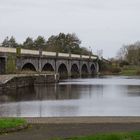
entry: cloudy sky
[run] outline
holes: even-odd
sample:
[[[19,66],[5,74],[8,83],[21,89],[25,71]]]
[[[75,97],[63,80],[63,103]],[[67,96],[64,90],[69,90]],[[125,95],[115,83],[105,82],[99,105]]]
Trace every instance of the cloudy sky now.
[[[103,50],[103,55],[107,58],[116,56],[117,52],[122,45],[132,43],[140,39],[140,0],[0,0],[0,42],[7,36],[14,36],[18,42],[23,42],[28,35],[35,38],[39,35],[43,35],[46,39],[52,35],[56,35],[61,32],[68,33],[76,33],[81,40],[82,41],[82,45],[88,48],[91,46],[93,52],[97,53],[97,50]]]

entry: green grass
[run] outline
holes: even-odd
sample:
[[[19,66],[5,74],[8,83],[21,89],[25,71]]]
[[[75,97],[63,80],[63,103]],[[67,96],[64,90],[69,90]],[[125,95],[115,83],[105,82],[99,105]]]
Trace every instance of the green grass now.
[[[121,70],[123,71],[119,74],[129,76],[137,75],[137,70]]]
[[[61,139],[57,138],[52,140],[140,140],[140,132],[131,132],[129,133],[118,133],[104,134],[98,134],[91,136],[77,137],[71,138]]]
[[[12,128],[15,128],[26,124],[26,121],[24,119],[12,118],[3,118],[1,119],[0,120],[0,130]]]
[[[140,75],[140,67],[138,66],[129,66],[124,68],[123,68],[120,73],[121,75],[132,76],[136,75]]]

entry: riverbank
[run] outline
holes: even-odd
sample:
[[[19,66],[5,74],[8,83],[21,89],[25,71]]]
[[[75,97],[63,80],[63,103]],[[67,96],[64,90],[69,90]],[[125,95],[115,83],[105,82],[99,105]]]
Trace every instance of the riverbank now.
[[[126,116],[117,116],[119,117],[113,116],[99,116],[95,117],[91,116],[92,117],[30,117],[24,118],[28,123],[33,124],[81,124],[79,123],[84,124],[92,124],[92,123],[94,124],[99,123],[97,124],[106,123],[140,123],[140,117],[138,116],[134,117]]]
[[[27,129],[17,132],[13,133],[9,133],[5,135],[0,135],[0,139],[5,140],[30,140],[50,140],[54,138],[65,138],[81,136],[93,135],[99,133],[103,134],[102,133],[121,132],[126,132],[139,131],[140,129],[140,117],[74,117],[70,119],[70,118],[65,117],[63,118],[50,118],[49,122],[46,122],[42,123],[38,121],[32,122],[30,122],[30,127]],[[65,123],[65,119],[68,119],[67,123]],[[25,118],[29,121],[28,122],[30,121],[27,119],[32,119],[34,118]],[[109,119],[110,121],[110,123],[106,120]],[[48,118],[42,118],[46,120]],[[83,120],[88,120],[88,122],[87,122]],[[125,123],[124,120],[127,120]],[[119,120],[118,122],[115,120]],[[136,122],[133,121],[137,120]],[[99,118],[100,120],[97,119]],[[55,123],[58,122],[60,123]],[[61,119],[61,123],[60,121]]]
[[[55,83],[59,81],[59,77],[58,74],[10,74],[8,75],[0,75],[0,91],[8,89],[14,89],[23,87],[32,86],[36,85],[37,84]]]
[[[27,122],[23,119],[19,118],[0,118],[0,134],[12,132],[14,132],[27,128],[28,126]]]
[[[140,67],[139,65],[125,64],[122,65],[122,64],[115,62],[109,63],[101,62],[100,67],[100,74],[103,75],[111,75],[126,76],[140,76]]]
[[[138,66],[129,67],[131,66],[122,68],[121,73],[120,71],[120,75],[129,76],[140,76],[140,67]]]

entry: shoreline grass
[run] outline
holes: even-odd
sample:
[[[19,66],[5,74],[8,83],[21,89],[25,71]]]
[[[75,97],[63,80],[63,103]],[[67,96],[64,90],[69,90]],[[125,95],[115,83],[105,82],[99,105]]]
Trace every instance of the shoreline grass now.
[[[129,76],[140,76],[140,71],[136,70],[122,70],[120,74],[120,75]]]
[[[27,125],[27,124],[26,120],[19,118],[0,118],[0,132],[2,133],[6,131],[7,132],[12,130],[13,131],[20,128],[22,129],[23,126]]]
[[[83,136],[79,137],[67,138],[61,139],[63,138],[56,138],[51,140],[67,140],[65,139],[72,140],[140,140],[140,130],[139,132],[135,132],[121,133],[113,133],[107,134],[109,133],[105,134],[96,134],[92,136]]]
[[[140,66],[127,66],[123,67],[120,73],[120,75],[131,76],[139,76],[140,74]]]

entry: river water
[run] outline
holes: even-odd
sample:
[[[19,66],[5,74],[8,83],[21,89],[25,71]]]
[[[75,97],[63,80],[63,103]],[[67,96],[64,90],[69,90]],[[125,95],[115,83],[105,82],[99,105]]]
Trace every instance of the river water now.
[[[61,81],[57,84],[43,85],[39,85],[34,87],[26,88],[21,88],[17,90],[10,90],[0,94],[0,116],[21,117],[51,117],[74,116],[140,116],[140,77],[121,77],[109,76],[107,77],[94,78],[78,79],[70,79]]]

